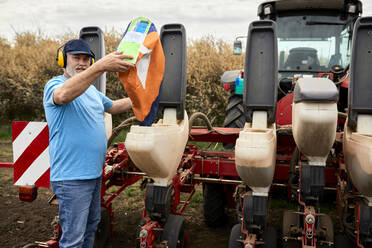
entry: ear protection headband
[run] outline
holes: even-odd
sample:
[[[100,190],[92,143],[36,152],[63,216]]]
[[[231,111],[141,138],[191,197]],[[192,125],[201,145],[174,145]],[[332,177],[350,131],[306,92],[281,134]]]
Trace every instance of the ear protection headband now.
[[[64,45],[60,46],[57,50],[56,60],[58,65],[62,68],[66,68],[67,64],[67,56],[64,47],[67,44],[65,43]],[[90,50],[91,54],[90,65],[94,64],[95,60],[95,55],[92,50]]]

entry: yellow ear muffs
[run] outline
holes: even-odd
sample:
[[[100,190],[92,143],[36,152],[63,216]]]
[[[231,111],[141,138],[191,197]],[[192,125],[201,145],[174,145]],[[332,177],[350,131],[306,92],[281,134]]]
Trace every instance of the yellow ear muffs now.
[[[93,51],[91,49],[90,52],[91,53],[90,56],[91,56],[90,65],[93,65],[95,62],[95,55]]]
[[[65,55],[64,48],[65,44],[63,45],[57,49],[57,53],[56,60],[58,65],[62,68],[66,68],[67,58],[66,53]],[[94,55],[93,51],[89,51],[91,52],[91,58],[90,63],[92,66],[95,62],[95,53]]]
[[[57,54],[56,59],[57,63],[61,68],[65,68],[65,63],[66,63],[65,59],[65,55],[63,49],[65,44],[63,45],[57,49]]]
[[[61,51],[58,52],[57,62],[59,66],[59,67],[64,68],[64,62],[65,64],[64,59],[63,52]]]

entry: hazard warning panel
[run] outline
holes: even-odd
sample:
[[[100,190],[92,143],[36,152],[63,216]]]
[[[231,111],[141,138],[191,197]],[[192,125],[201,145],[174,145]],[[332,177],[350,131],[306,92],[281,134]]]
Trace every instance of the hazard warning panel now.
[[[12,142],[13,150],[14,172],[14,184],[19,186],[30,185],[34,185],[37,187],[49,187],[50,183],[50,170],[49,147],[49,134],[48,127],[46,122],[12,122]]]

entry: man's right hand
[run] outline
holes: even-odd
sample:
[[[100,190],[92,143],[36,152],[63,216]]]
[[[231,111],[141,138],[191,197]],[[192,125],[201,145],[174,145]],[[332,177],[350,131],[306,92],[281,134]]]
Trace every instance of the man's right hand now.
[[[99,64],[104,71],[111,72],[123,72],[132,67],[135,65],[129,62],[123,60],[126,59],[132,59],[132,56],[128,55],[126,55],[121,52],[116,51],[109,54],[98,60],[96,64]]]

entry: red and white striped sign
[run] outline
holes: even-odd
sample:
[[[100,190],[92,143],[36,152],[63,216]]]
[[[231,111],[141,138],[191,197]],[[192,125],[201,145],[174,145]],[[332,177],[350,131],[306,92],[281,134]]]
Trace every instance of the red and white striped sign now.
[[[50,170],[49,147],[49,134],[48,127],[46,122],[12,122],[12,140],[13,150],[14,172],[14,184],[19,186],[24,185],[34,185],[37,187],[49,187],[50,183]]]

